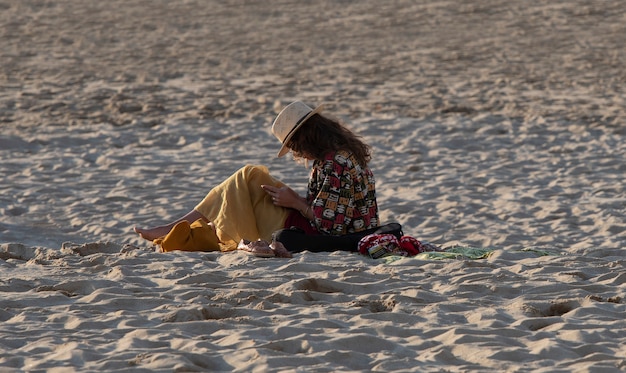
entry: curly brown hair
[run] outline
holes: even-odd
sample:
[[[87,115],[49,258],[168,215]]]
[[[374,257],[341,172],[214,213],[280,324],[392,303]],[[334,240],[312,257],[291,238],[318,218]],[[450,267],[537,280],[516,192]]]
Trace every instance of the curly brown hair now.
[[[371,159],[371,150],[370,146],[362,141],[360,136],[355,135],[354,133],[336,121],[319,114],[315,114],[305,122],[294,134],[287,145],[292,151],[295,158],[312,158],[316,160],[323,160],[330,151],[345,150],[353,153],[356,158],[361,165],[366,166]]]

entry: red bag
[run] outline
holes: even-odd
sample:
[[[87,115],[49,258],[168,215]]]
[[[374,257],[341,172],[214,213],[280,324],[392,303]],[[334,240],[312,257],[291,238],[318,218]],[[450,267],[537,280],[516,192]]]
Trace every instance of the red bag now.
[[[383,257],[387,255],[396,254],[400,246],[397,237],[392,234],[372,234],[364,237],[358,242],[358,249],[361,254],[370,256],[371,258],[375,259]]]
[[[363,237],[358,244],[358,250],[361,254],[369,256],[374,259],[381,258],[388,255],[413,256],[428,251],[439,251],[440,249],[436,246],[425,242],[421,242],[415,238],[410,236],[401,236],[399,240],[392,234],[373,234]]]
[[[399,242],[399,246],[409,254],[409,256],[413,256],[426,251],[420,241],[413,237],[409,236],[402,236]]]

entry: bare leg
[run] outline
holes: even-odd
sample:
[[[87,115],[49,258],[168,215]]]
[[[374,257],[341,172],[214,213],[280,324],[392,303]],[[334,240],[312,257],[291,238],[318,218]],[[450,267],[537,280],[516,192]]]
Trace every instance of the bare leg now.
[[[207,218],[197,211],[193,210],[188,213],[179,219],[168,224],[150,228],[144,228],[134,227],[134,231],[138,234],[143,238],[147,240],[151,241],[157,238],[167,235],[174,226],[178,223],[185,220],[191,223],[199,219],[202,219],[208,222]]]

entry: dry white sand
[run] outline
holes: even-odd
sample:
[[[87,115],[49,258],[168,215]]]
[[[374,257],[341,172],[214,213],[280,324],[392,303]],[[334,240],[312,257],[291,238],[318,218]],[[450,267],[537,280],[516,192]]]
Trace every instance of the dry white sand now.
[[[0,370],[22,371],[389,371],[618,371],[626,369],[626,192],[626,124],[626,11],[621,1],[348,1],[336,2],[72,1],[0,0]],[[382,220],[402,223],[406,234],[445,246],[457,243],[496,250],[488,259],[404,260],[386,263],[347,253],[299,253],[291,259],[258,259],[243,253],[158,253],[132,233],[132,225],[156,225],[187,212],[213,186],[245,163],[264,164],[295,189],[303,192],[308,171],[287,159],[274,159],[278,147],[268,128],[277,110],[295,98],[311,104],[327,103],[328,111],[343,119],[372,145]]]

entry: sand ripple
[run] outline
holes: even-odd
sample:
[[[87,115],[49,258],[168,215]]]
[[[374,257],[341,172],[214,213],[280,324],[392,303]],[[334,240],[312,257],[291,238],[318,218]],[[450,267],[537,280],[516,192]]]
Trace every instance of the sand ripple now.
[[[320,371],[384,370],[389,371],[435,371],[454,366],[456,370],[532,371],[624,369],[623,345],[625,277],[623,256],[595,257],[579,251],[556,256],[542,256],[526,251],[508,259],[505,252],[497,251],[488,259],[473,261],[454,260],[424,261],[408,258],[387,265],[357,255],[304,253],[291,259],[260,259],[241,253],[156,253],[150,250],[105,243],[91,243],[91,247],[101,246],[103,252],[88,254],[67,250],[62,254],[50,255],[49,250],[2,244],[2,287],[0,338],[6,353],[0,359],[1,366],[39,370],[69,365],[79,369],[117,371],[134,367],[151,370],[206,370],[291,369],[297,366]]]

